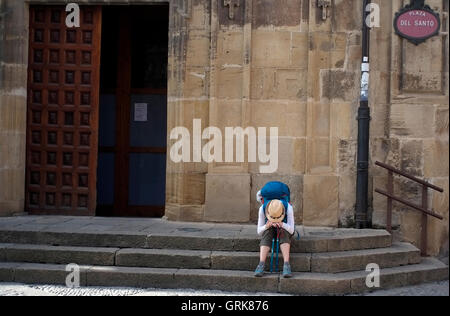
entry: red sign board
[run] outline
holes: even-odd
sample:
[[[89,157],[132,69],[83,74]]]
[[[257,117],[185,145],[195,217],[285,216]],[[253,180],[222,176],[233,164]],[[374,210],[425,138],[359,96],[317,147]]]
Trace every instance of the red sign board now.
[[[394,22],[394,27],[398,35],[411,41],[417,45],[438,34],[440,29],[441,24],[439,14],[435,13],[427,6],[419,9],[406,7],[401,12],[397,13]]]

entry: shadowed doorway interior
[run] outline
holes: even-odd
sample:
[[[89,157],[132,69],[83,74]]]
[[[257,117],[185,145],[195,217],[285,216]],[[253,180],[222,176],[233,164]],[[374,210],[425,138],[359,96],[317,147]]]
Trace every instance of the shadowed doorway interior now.
[[[112,6],[103,8],[102,43],[100,89],[99,142],[97,194],[97,216],[159,217],[164,216],[165,202],[167,131],[167,73],[169,5],[150,5],[148,6]]]

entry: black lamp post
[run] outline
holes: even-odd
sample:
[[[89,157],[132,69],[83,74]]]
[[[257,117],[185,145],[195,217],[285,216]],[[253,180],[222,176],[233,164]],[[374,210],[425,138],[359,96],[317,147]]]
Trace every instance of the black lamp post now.
[[[371,3],[371,0],[363,0],[363,6],[362,43],[362,65],[360,105],[358,111],[358,137],[357,160],[356,216],[355,215],[356,228],[363,229],[369,227],[368,206],[369,154],[370,118],[369,97],[369,80],[370,62],[369,58],[370,44],[370,29],[366,22],[368,14],[366,10],[367,6]]]

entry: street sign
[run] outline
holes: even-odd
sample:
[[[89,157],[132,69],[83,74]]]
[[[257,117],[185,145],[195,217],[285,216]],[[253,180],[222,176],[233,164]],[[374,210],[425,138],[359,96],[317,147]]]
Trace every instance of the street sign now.
[[[441,23],[439,14],[435,12],[427,5],[425,5],[423,0],[412,0],[410,5],[408,5],[395,14],[396,16],[394,20],[394,27],[396,34],[408,40],[417,45],[424,42],[428,39],[439,34]]]

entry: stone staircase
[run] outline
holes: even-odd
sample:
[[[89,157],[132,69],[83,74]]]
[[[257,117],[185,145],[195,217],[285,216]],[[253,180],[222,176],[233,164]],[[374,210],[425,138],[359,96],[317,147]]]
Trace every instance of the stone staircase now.
[[[392,243],[390,234],[382,230],[322,229],[301,228],[302,239],[293,243],[291,261],[294,277],[290,279],[282,279],[279,274],[268,274],[262,278],[253,278],[253,271],[258,262],[259,241],[254,232],[255,226],[165,223],[161,226],[151,225],[146,229],[139,228],[134,231],[128,229],[109,231],[103,226],[91,224],[85,229],[74,229],[69,226],[47,227],[26,224],[7,229],[0,224],[0,282],[14,282],[32,284],[64,284],[67,276],[66,265],[74,262],[81,266],[81,286],[98,286],[156,288],[184,288],[247,292],[257,292],[317,295],[337,295],[354,294],[369,291],[364,282],[368,274],[365,270],[368,263],[377,263],[381,269],[381,288],[385,289],[448,279],[448,266],[433,258],[421,258],[417,248],[407,243]]]

